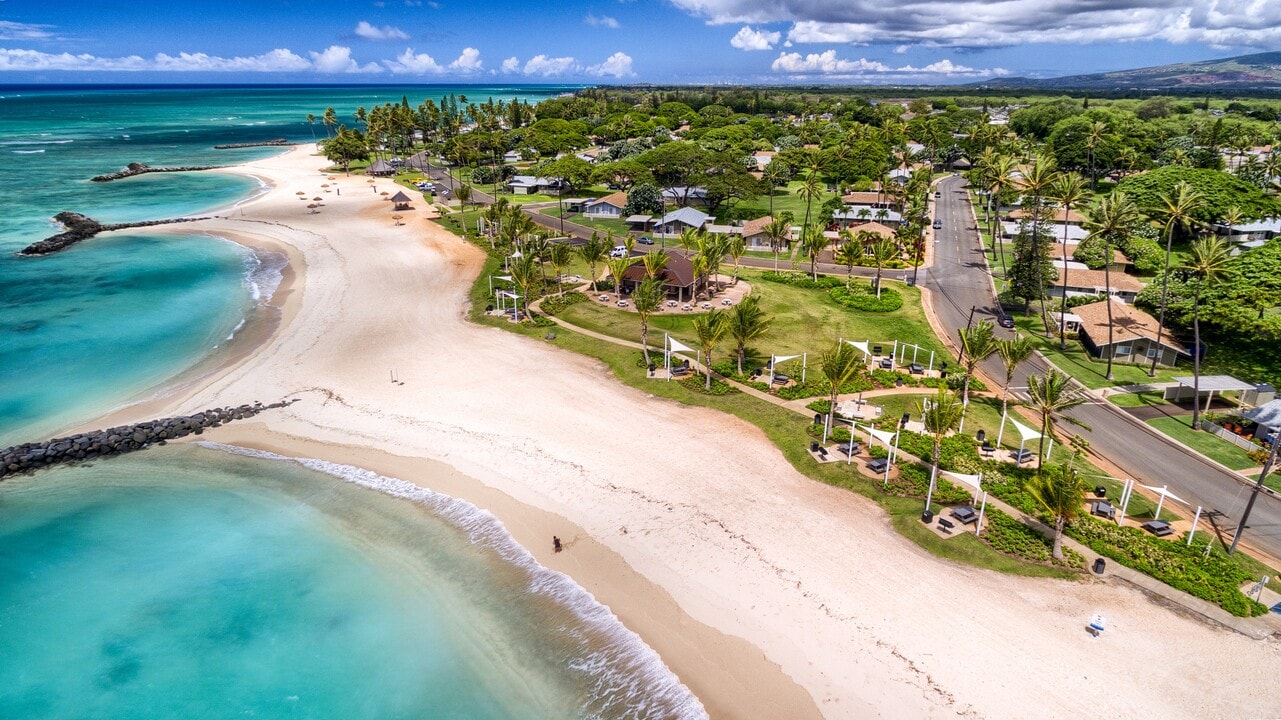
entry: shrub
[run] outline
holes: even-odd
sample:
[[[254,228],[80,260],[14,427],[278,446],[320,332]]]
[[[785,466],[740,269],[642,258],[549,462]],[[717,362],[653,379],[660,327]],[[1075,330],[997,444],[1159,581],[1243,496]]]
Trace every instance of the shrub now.
[[[706,395],[719,396],[729,395],[741,392],[741,391],[721,379],[713,377],[710,390],[705,388],[705,377],[696,373],[695,375],[684,377],[678,381],[682,386],[691,391]]]
[[[915,464],[903,464],[898,466],[900,471],[898,477],[890,479],[887,491],[893,495],[925,499],[928,490],[930,471],[928,467]],[[932,501],[945,505],[956,504],[969,501],[972,497],[969,492],[954,485],[941,475],[936,481]]]
[[[843,287],[843,281],[839,278],[828,276],[820,276],[816,281],[807,274],[799,272],[781,272],[767,271],[762,274],[762,278],[767,281],[780,283],[796,287],[810,289],[825,289],[839,287]]]
[[[985,522],[980,539],[999,552],[1013,557],[1044,564],[1053,564],[1080,570],[1085,568],[1086,562],[1084,557],[1070,548],[1064,547],[1064,559],[1055,560],[1052,555],[1052,540],[998,509],[989,506],[985,513]]]
[[[803,383],[781,388],[777,392],[778,397],[788,400],[795,400],[830,395],[831,384],[826,377],[820,374],[813,374]],[[857,375],[840,388],[840,394],[846,394],[862,392],[873,389],[873,384],[866,375]]]
[[[540,307],[547,315],[557,315],[565,309],[570,306],[587,300],[587,296],[581,292],[570,292],[557,296],[550,296],[543,299]]]
[[[830,399],[821,399],[809,403],[806,407],[816,413],[826,414],[830,411],[831,407]]]
[[[829,289],[829,296],[838,304],[845,307],[866,312],[890,312],[900,309],[903,304],[902,294],[893,289],[887,288],[883,289],[879,300],[874,294],[867,292],[862,288],[846,289],[843,285]]]

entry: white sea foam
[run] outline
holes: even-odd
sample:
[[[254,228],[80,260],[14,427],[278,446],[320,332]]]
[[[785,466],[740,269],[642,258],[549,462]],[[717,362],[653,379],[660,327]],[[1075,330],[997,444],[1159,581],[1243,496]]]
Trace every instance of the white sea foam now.
[[[45,149],[37,149],[35,150],[16,150],[10,151],[14,154],[41,154],[46,152]]]
[[[22,140],[0,141],[0,146],[35,145],[56,145],[74,143],[75,139],[61,139],[57,140]]]
[[[650,647],[595,598],[567,576],[540,565],[494,515],[467,502],[398,479],[390,478],[359,468],[316,459],[286,457],[273,453],[205,441],[198,445],[238,455],[291,462],[397,498],[405,499],[427,508],[438,517],[466,533],[471,543],[493,550],[507,563],[526,572],[529,592],[549,598],[582,620],[583,629],[561,628],[578,643],[581,653],[570,661],[570,669],[588,676],[592,685],[589,706],[582,708],[585,717],[600,718],[703,720],[709,716],[699,700],[677,678]]]

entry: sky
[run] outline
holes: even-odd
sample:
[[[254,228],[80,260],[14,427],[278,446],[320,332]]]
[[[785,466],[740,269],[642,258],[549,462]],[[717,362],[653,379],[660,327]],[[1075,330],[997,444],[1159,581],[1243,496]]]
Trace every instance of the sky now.
[[[0,84],[107,82],[130,83],[548,83],[931,84],[968,83],[996,77],[1049,77],[1217,58],[1281,49],[1281,0],[729,0],[523,0],[238,0],[98,1],[0,0]]]

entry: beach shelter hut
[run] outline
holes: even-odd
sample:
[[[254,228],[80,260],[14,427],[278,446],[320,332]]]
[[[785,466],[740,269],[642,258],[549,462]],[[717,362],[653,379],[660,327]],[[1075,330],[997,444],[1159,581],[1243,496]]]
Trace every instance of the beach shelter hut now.
[[[394,210],[406,210],[410,208],[410,204],[413,200],[403,191],[399,191],[389,199],[395,204]]]
[[[369,166],[366,171],[368,175],[379,177],[384,177],[392,175],[395,171],[395,168],[385,161],[381,159],[377,159],[374,163]]]

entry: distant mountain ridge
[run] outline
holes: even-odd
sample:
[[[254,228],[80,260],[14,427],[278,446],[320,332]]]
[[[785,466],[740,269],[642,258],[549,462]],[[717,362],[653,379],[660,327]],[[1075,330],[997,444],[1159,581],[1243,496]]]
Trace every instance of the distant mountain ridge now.
[[[1002,78],[975,83],[990,87],[1124,91],[1128,90],[1186,92],[1253,91],[1281,92],[1281,52],[1266,52],[1222,59],[1166,65],[1102,73],[1076,75],[1043,79],[1021,78]]]

